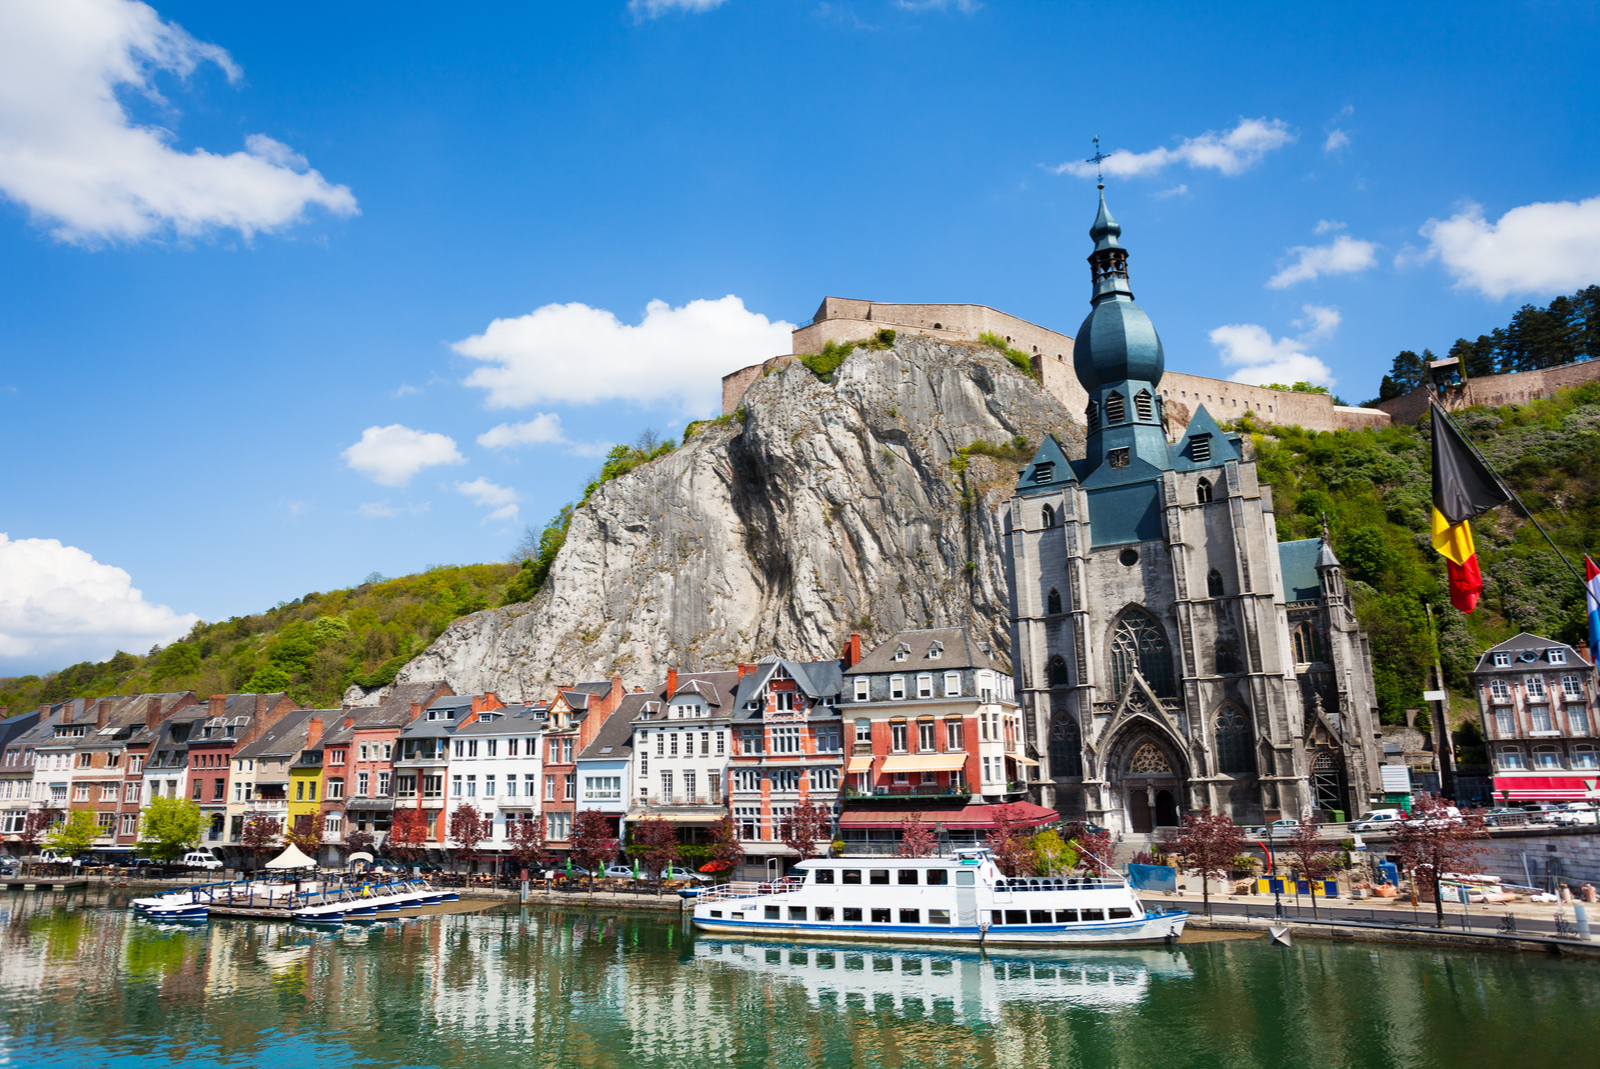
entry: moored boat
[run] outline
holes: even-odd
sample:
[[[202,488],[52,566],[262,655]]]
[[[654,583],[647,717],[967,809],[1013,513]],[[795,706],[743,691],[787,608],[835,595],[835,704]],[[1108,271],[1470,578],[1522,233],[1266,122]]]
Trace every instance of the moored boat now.
[[[979,945],[1059,946],[1158,943],[1178,939],[1189,915],[1184,911],[1147,909],[1123,877],[1006,877],[986,850],[959,851],[954,858],[853,858],[817,859],[801,862],[790,876],[753,890],[711,889],[694,899],[693,926],[710,932],[784,937]]]

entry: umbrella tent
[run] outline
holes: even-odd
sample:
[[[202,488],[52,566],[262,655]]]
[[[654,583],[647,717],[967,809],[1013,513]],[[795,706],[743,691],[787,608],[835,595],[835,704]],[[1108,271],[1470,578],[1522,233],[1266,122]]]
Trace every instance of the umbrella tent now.
[[[308,868],[315,868],[316,862],[305,854],[296,846],[292,844],[279,855],[266,863],[265,868],[275,870],[284,870]]]

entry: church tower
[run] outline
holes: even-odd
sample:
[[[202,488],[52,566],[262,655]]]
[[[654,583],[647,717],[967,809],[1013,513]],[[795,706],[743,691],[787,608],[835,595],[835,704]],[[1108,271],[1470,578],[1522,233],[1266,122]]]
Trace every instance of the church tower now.
[[[1059,812],[1137,834],[1180,823],[1182,814],[1207,806],[1252,823],[1318,811],[1324,820],[1365,807],[1375,774],[1376,701],[1366,645],[1348,605],[1333,547],[1323,538],[1278,544],[1271,488],[1259,485],[1249,438],[1223,430],[1202,406],[1176,441],[1169,441],[1162,404],[1163,346],[1147,314],[1133,301],[1126,250],[1102,192],[1091,235],[1092,308],[1075,338],[1074,371],[1088,395],[1086,456],[1069,459],[1056,436],[1047,437],[1019,479],[1003,519],[1017,679],[1027,742],[1040,762],[1036,794]]]

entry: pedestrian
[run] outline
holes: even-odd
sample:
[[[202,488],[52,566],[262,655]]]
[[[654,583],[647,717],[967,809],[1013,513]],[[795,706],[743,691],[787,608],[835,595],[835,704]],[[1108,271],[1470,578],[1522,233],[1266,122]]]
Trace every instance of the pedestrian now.
[[[1590,882],[1586,882],[1581,885],[1581,891],[1583,899],[1586,903],[1594,903],[1600,900],[1600,895],[1598,895],[1595,887]]]

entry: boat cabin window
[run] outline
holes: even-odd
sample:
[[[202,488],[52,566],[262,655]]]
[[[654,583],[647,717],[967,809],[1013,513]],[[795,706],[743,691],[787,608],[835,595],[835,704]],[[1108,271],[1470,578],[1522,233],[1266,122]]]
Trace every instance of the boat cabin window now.
[[[873,923],[891,923],[891,909],[886,907],[882,908],[872,908],[870,911],[870,918]]]
[[[789,909],[789,920],[807,920],[807,907],[801,906],[791,906]]]
[[[855,907],[842,907],[842,920],[846,922],[862,922],[862,908]]]
[[[779,919],[780,915],[780,907],[774,906],[766,906],[764,910],[765,915],[765,919]]]
[[[1105,919],[1103,909],[1083,909],[1081,913],[1083,921],[1101,921]]]
[[[875,885],[885,885],[889,884],[889,870],[869,870],[869,883]]]
[[[1055,923],[1076,923],[1079,919],[1078,910],[1074,909],[1059,909],[1055,911]]]
[[[1013,924],[1027,924],[1027,910],[1007,910],[1003,912],[1003,921],[999,919],[1001,915],[1002,911],[994,911],[996,918],[996,923]]]
[[[957,886],[975,886],[975,872],[968,870],[957,870],[955,874],[957,879],[955,881]]]
[[[843,869],[841,883],[848,885],[853,884],[859,884],[862,882],[861,875],[861,870],[855,869]]]
[[[950,916],[950,911],[939,909],[930,909],[928,912],[928,923],[938,925],[948,925],[951,923]]]
[[[1109,910],[1110,919],[1114,920],[1121,919],[1131,919],[1133,911],[1129,908],[1113,908]]]
[[[929,885],[946,885],[948,881],[948,875],[947,870],[937,869],[932,870],[927,870],[925,882]]]
[[[899,909],[899,923],[904,924],[916,924],[920,923],[920,909]]]
[[[817,884],[834,884],[834,870],[830,869],[818,869],[814,871],[814,877],[813,882]]]
[[[824,922],[830,922],[834,920],[834,907],[819,906],[815,908],[815,916],[817,921]]]
[[[914,885],[918,884],[918,870],[914,869],[899,870],[898,875],[898,883],[902,885]]]
[[[1039,924],[1048,924],[1052,922],[1052,912],[1049,910],[1030,910],[1030,923]]]

